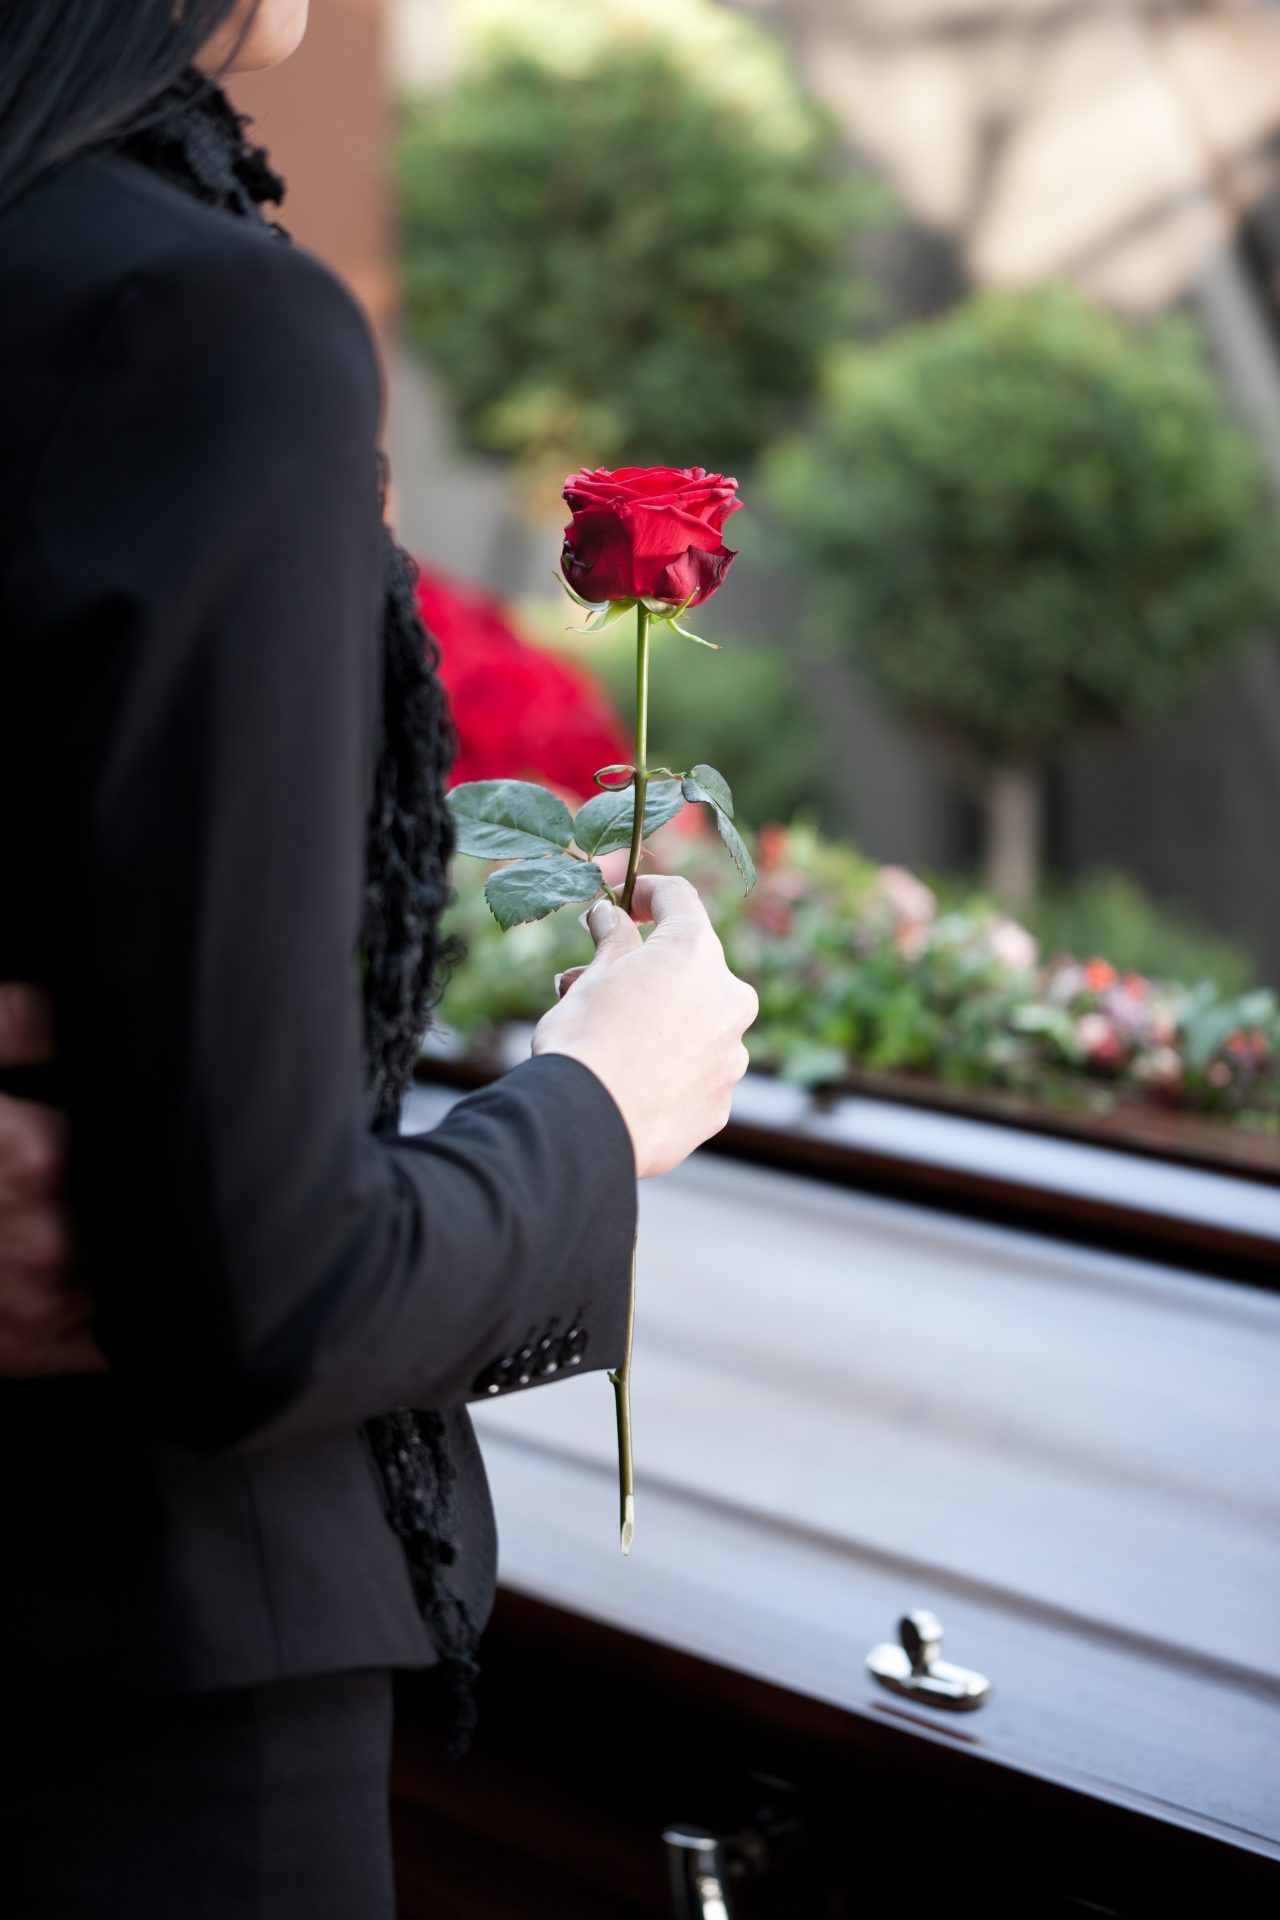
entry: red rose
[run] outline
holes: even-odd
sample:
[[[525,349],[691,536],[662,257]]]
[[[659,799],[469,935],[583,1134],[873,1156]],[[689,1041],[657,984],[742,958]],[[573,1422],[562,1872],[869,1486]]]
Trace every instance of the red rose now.
[[[673,606],[702,604],[722,583],[736,552],[725,547],[720,532],[729,514],[741,507],[735,479],[701,469],[629,468],[583,470],[567,478],[563,493],[574,515],[566,531],[561,563],[564,577],[580,598],[595,603],[653,599]]]

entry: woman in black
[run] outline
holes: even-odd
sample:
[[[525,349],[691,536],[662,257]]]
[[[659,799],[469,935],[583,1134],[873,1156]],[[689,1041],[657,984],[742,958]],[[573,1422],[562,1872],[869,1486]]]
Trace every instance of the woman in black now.
[[[637,1178],[663,1171],[724,1124],[756,996],[732,976],[693,890],[675,879],[642,881],[635,901],[653,936],[602,901],[590,916],[597,956],[537,1026],[531,1058],[420,1137],[397,1135],[398,1106],[448,959],[438,936],[452,842],[443,795],[454,740],[427,639],[413,610],[412,567],[384,524],[378,360],[364,315],[339,281],[265,212],[283,188],[217,84],[224,70],[283,58],[305,27],[305,0],[46,0],[0,12],[0,488],[0,979],[40,982],[55,1008],[56,1078],[6,1087],[55,1097],[68,1116],[76,1278],[91,1300],[98,1369],[0,1380],[0,1649],[7,1703],[0,1743],[0,1876],[16,1916],[377,1918],[392,1912],[386,1814],[390,1669],[437,1667],[458,1752],[466,1747],[477,1638],[494,1598],[493,1519],[466,1403],[622,1359]]]

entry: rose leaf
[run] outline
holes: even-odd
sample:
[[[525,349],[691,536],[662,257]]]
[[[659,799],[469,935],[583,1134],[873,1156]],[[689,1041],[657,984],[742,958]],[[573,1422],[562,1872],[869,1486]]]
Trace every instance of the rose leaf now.
[[[686,798],[693,801],[710,801],[732,818],[734,813],[734,805],[730,788],[723,775],[704,762],[694,765],[684,784]],[[691,791],[692,787],[700,790]]]
[[[573,836],[577,846],[590,856],[600,856],[629,844],[635,815],[634,786],[615,792],[605,791],[585,803],[573,820]],[[644,816],[644,834],[648,834],[674,817],[686,802],[679,781],[655,781],[647,787]]]
[[[466,782],[448,791],[446,798],[454,818],[456,851],[472,856],[492,859],[542,855],[569,847],[573,825],[567,807],[556,795],[535,783],[509,779]]]
[[[713,809],[720,834],[737,867],[744,884],[744,892],[750,892],[756,882],[756,873],[753,860],[742,838],[732,821],[718,806]]]
[[[490,874],[485,884],[486,899],[500,926],[506,931],[518,924],[541,919],[565,904],[593,897],[604,885],[598,866],[566,855],[556,855],[526,861],[500,868]]]

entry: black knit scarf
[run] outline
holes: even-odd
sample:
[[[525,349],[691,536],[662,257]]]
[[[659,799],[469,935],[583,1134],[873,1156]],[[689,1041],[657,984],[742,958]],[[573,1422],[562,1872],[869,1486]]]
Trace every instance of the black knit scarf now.
[[[385,591],[383,622],[384,687],[375,783],[367,831],[363,932],[366,1059],[374,1129],[395,1129],[429,1014],[463,948],[440,934],[440,914],[451,899],[447,871],[455,842],[444,790],[458,744],[438,673],[439,652],[416,610],[417,563],[393,539],[384,517]],[[402,1409],[367,1422],[366,1429],[381,1476],[388,1519],[403,1543],[416,1600],[442,1659],[452,1710],[450,1752],[465,1753],[474,1729],[477,1634],[465,1608],[441,1576],[458,1552],[455,1472],[439,1413]],[[263,206],[283,201],[285,182],[272,168],[265,149],[248,141],[249,116],[236,111],[223,89],[191,64],[147,105],[145,115],[100,144],[143,163],[208,203],[269,228],[286,244],[292,236]],[[371,446],[374,481],[384,512],[389,471],[385,452]]]

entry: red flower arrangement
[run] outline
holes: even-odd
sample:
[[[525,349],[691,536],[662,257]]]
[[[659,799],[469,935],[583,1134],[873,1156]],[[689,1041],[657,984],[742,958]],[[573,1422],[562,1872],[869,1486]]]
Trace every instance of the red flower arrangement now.
[[[450,787],[478,779],[511,778],[541,780],[574,797],[585,798],[595,793],[594,771],[603,765],[630,757],[629,736],[600,684],[575,662],[533,646],[520,638],[497,597],[420,564],[417,598],[421,618],[440,646],[442,679],[452,707],[459,737],[459,754],[449,781]]]

